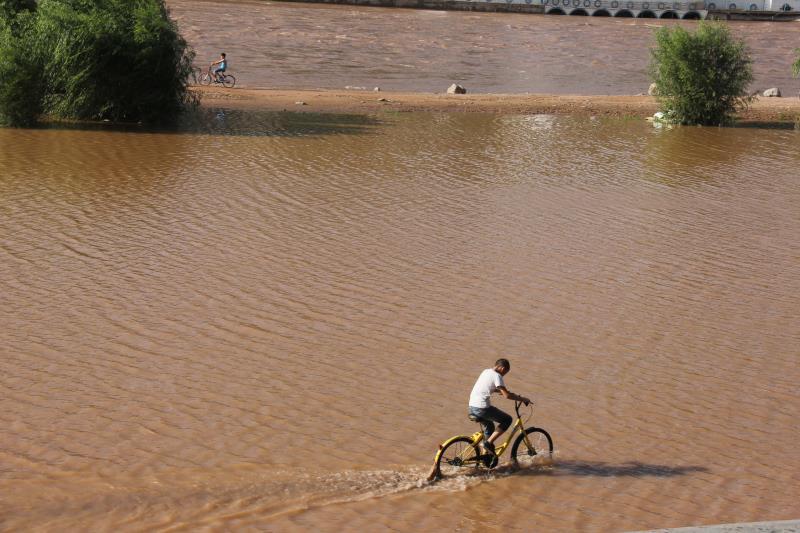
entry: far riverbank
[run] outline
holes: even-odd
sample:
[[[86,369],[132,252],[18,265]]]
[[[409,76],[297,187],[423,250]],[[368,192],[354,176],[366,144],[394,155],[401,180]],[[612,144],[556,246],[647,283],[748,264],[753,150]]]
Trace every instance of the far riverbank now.
[[[455,95],[426,93],[343,90],[228,89],[212,87],[194,87],[204,107],[223,107],[237,109],[272,111],[290,110],[295,111],[336,113],[419,112],[477,112],[511,114],[568,114],[589,116],[644,117],[652,116],[659,108],[656,98],[648,96],[521,94],[477,94]],[[737,116],[741,120],[751,122],[796,122],[800,116],[800,98],[762,98],[755,100],[749,108]]]
[[[323,89],[342,90],[349,86],[409,93],[442,93],[453,83],[462,84],[471,94],[645,95],[651,82],[647,71],[656,30],[677,25],[692,30],[697,22],[631,18],[534,16],[509,13],[484,13],[270,2],[169,0],[169,5],[185,37],[197,52],[197,67],[203,69],[224,50],[231,62],[230,69],[241,87],[279,89]],[[800,79],[792,77],[791,65],[796,60],[797,25],[793,23],[763,23],[729,22],[732,32],[748,44],[753,58],[754,79],[751,88],[753,92],[778,87],[786,97],[795,97],[800,91]],[[207,32],[210,26],[219,31]]]

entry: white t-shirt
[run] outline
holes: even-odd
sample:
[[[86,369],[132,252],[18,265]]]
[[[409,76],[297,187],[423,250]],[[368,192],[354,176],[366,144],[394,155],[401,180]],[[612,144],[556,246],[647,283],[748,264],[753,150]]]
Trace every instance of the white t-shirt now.
[[[492,368],[483,371],[478,378],[471,392],[469,402],[469,407],[474,407],[485,408],[490,406],[490,395],[498,391],[498,387],[505,387],[502,376]]]

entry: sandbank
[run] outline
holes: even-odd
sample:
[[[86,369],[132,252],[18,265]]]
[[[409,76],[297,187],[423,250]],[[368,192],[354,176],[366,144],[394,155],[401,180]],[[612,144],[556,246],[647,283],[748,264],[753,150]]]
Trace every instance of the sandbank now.
[[[247,110],[367,114],[386,112],[476,112],[510,114],[560,114],[620,117],[648,117],[660,109],[656,99],[650,96],[521,94],[475,94],[453,95],[446,94],[350,90],[305,90],[192,87],[200,96],[203,107],[218,107]],[[800,119],[800,97],[771,98],[759,97],[744,111],[736,115],[740,120],[751,122],[794,122]]]

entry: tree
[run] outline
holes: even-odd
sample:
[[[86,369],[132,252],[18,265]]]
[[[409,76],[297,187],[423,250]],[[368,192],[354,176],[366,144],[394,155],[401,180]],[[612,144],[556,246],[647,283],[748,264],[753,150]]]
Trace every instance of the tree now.
[[[0,115],[11,125],[28,125],[32,117],[42,114],[64,119],[160,122],[172,120],[193,100],[187,88],[193,53],[170,18],[164,0],[40,0],[34,13],[17,14],[13,32],[8,23],[0,43]]]
[[[746,90],[753,79],[750,54],[744,42],[733,37],[727,27],[720,23],[701,23],[696,31],[691,33],[680,27],[660,29],[656,34],[656,47],[651,50],[650,72],[657,87],[659,101],[668,115],[679,123],[690,124],[719,125],[729,121],[732,113],[748,105],[751,99]]]

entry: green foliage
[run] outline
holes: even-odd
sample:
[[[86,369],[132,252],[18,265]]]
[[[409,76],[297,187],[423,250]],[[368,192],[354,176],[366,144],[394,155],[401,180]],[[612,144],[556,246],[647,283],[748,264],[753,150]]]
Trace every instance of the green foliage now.
[[[0,57],[7,76],[0,78],[0,115],[11,125],[30,124],[30,115],[44,114],[64,119],[108,119],[114,121],[164,122],[174,119],[191,100],[187,87],[193,55],[170,18],[163,0],[40,0],[35,13],[27,15],[25,22],[14,31],[6,31],[4,40],[0,41]]]
[[[42,110],[42,100],[44,92],[44,84],[43,73],[34,55],[29,52],[33,47],[28,29],[33,24],[33,17],[25,13],[13,21],[13,29],[11,22],[0,21],[0,117],[5,122],[18,126],[30,126],[34,124]]]
[[[798,53],[798,57],[794,63],[792,67],[794,76],[800,76],[800,48],[794,50],[796,51],[794,52]]]
[[[36,8],[36,0],[0,0],[0,16],[7,21],[11,20],[19,13],[23,11],[34,11]]]
[[[680,27],[662,28],[656,34],[657,46],[651,50],[650,71],[658,90],[658,98],[665,111],[680,123],[689,124],[718,125],[729,121],[732,113],[748,104],[751,100],[746,89],[753,79],[751,58],[744,42],[733,37],[727,27],[720,23],[701,23],[695,32],[691,33]]]

